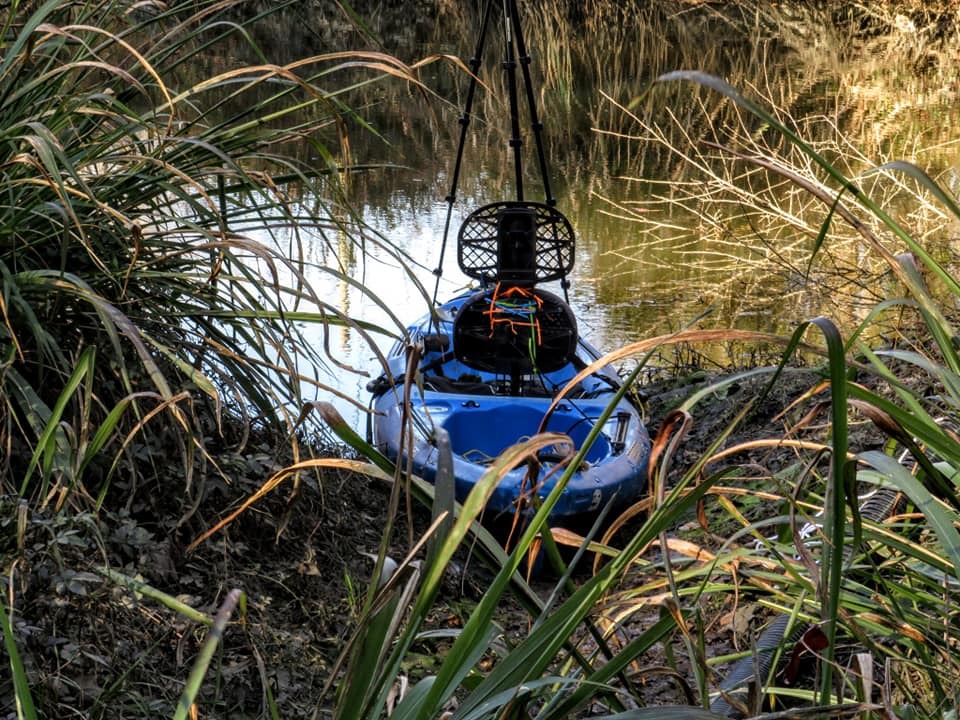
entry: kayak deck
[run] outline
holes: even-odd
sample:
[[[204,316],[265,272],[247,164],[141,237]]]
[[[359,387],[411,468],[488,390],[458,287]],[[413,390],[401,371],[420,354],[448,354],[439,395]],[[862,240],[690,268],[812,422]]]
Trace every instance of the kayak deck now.
[[[533,492],[542,497],[549,493],[562,473],[561,465],[583,446],[612,401],[620,383],[616,373],[605,367],[568,389],[551,411],[554,397],[589,363],[599,358],[599,352],[580,338],[574,359],[554,371],[524,378],[522,384],[496,373],[478,371],[458,361],[449,346],[451,319],[466,298],[461,296],[441,306],[436,314],[423,318],[409,328],[412,343],[421,342],[426,349],[420,362],[422,388],[412,389],[409,414],[414,428],[411,460],[414,472],[433,483],[439,456],[434,440],[436,427],[447,431],[453,454],[456,498],[462,502],[496,457],[507,448],[542,431],[563,434],[570,439],[539,453],[539,470],[532,477],[527,463],[513,469],[501,479],[487,505],[488,513],[511,513],[528,509]],[[630,504],[645,488],[650,449],[650,441],[637,408],[629,399],[621,399],[611,412],[569,480],[552,515],[553,522],[593,515],[612,500],[616,506]],[[373,440],[388,457],[399,460],[402,431],[402,388],[381,378],[374,394]],[[398,343],[388,357],[393,379],[404,377],[405,346]]]

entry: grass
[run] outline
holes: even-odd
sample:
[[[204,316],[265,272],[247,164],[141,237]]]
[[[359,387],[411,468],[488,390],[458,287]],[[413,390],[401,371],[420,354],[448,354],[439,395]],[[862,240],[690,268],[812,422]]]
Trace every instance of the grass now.
[[[276,458],[316,452],[298,438],[322,430],[309,416],[296,426],[305,401],[324,386],[317,371],[333,361],[302,338],[303,323],[328,326],[353,322],[303,282],[303,255],[277,242],[277,228],[339,231],[352,220],[338,178],[349,159],[344,132],[364,126],[343,100],[350,88],[393,75],[415,82],[412,70],[384,53],[328,53],[281,65],[270,63],[247,26],[262,17],[243,1],[132,8],[114,0],[85,3],[10,3],[4,8],[0,84],[4,121],[0,138],[3,197],[0,207],[0,349],[0,440],[5,448],[2,492],[26,503],[20,537],[44,527],[48,519],[102,513],[89,527],[59,528],[45,546],[67,591],[83,595],[88,584],[64,564],[58,549],[90,544],[104,556],[110,521],[139,516],[144,536],[187,528],[213,483],[233,481],[217,464],[255,438],[281,439],[270,450]],[[10,564],[3,627],[19,716],[45,716],[64,707],[41,692],[41,703],[31,702],[36,682],[17,656],[23,630],[12,623],[19,593],[36,581],[27,562]],[[255,60],[190,82],[181,67],[224,48]],[[190,711],[217,644],[203,651],[178,714]],[[288,194],[291,182],[320,201],[308,212]],[[294,142],[311,148],[310,160],[282,151]],[[277,3],[265,14],[280,13],[292,3]],[[226,615],[213,626],[216,636],[224,630]]]
[[[775,643],[784,657],[798,662],[785,676],[777,673],[775,664],[752,700],[732,702],[753,717],[772,702],[800,705],[817,716],[949,717],[956,710],[956,665],[952,630],[945,619],[955,599],[954,579],[959,578],[956,482],[960,443],[951,429],[956,414],[956,351],[949,309],[956,300],[956,281],[948,268],[888,213],[889,195],[873,199],[874,174],[854,178],[810,144],[792,126],[713,75],[678,73],[662,76],[660,83],[694,82],[736,104],[742,112],[739,122],[748,133],[761,124],[781,138],[779,147],[805,163],[800,170],[785,169],[781,158],[770,151],[745,154],[723,144],[712,146],[723,157],[760,169],[741,192],[748,210],[758,217],[771,213],[771,225],[784,221],[779,199],[787,184],[810,207],[826,205],[812,222],[813,243],[808,247],[807,271],[822,262],[844,222],[858,232],[860,248],[896,280],[897,296],[878,295],[868,317],[845,334],[828,318],[814,318],[788,337],[782,363],[788,363],[809,328],[819,329],[824,342],[807,339],[820,354],[821,387],[811,387],[811,404],[785,434],[719,451],[725,433],[686,470],[668,475],[678,438],[696,421],[697,405],[722,388],[712,385],[696,393],[663,424],[656,448],[668,449],[651,475],[657,489],[640,509],[651,514],[623,548],[563,534],[564,542],[584,545],[610,558],[571,598],[535,621],[531,635],[517,649],[534,642],[537,627],[562,628],[563,639],[539,645],[536,663],[524,671],[507,654],[477,687],[486,689],[495,677],[511,681],[481,709],[472,698],[467,665],[479,662],[491,638],[471,633],[456,661],[416,684],[401,706],[411,717],[429,717],[444,706],[420,704],[454,691],[447,678],[462,677],[467,700],[450,717],[497,716],[520,708],[526,716],[575,711],[587,697],[607,712],[619,712],[618,700],[630,697],[630,683],[622,683],[616,673],[638,660],[632,640],[598,666],[581,664],[574,651],[560,653],[566,641],[576,644],[577,600],[588,596],[592,605],[604,596],[611,643],[628,619],[655,605],[670,619],[676,648],[667,655],[676,677],[692,676],[688,694],[694,703],[711,706],[710,692],[721,683],[720,664],[729,658],[710,658],[707,612],[720,607],[725,613],[749,602],[791,617],[813,649],[805,657],[792,642]],[[727,463],[737,452],[750,453],[758,448],[795,453],[788,470],[770,476],[771,493],[784,514],[749,517],[739,509],[735,490],[718,483],[733,470]],[[722,539],[718,548],[702,547],[679,540],[666,532],[690,521],[691,500],[713,495],[724,513],[743,529]],[[960,217],[956,201],[917,166],[902,162],[883,163],[874,173],[892,175],[899,193],[915,187],[954,220]],[[908,498],[912,508],[882,522],[860,517],[858,497],[870,486],[892,487]],[[870,331],[891,310],[914,316],[913,334],[897,336],[893,350],[876,345]],[[881,451],[851,446],[850,426],[872,423],[874,438],[882,438]],[[607,362],[659,346],[664,339],[628,346],[604,359]],[[816,665],[808,687],[797,687],[801,664]],[[633,710],[630,717],[664,717],[665,709]],[[770,380],[760,399],[778,386],[780,368],[769,369]],[[374,682],[348,672],[344,684]],[[538,697],[543,682],[552,685],[552,698]],[[729,467],[718,474],[706,471],[713,461]],[[852,643],[861,653],[846,660],[844,648]],[[414,605],[413,624],[421,622],[422,606]],[[565,667],[562,676],[545,673],[548,667]],[[748,406],[727,431],[732,432],[750,410]],[[790,212],[810,223],[806,213],[794,207]],[[817,440],[793,438],[799,432],[819,438]],[[669,494],[665,490],[668,476],[675,481]],[[372,717],[380,713],[380,706],[370,707]],[[600,582],[601,595],[590,595]]]
[[[872,295],[864,318],[848,328],[819,317],[784,338],[736,330],[688,331],[644,340],[614,351],[601,362],[638,358],[637,377],[651,353],[672,345],[724,341],[781,345],[784,366],[801,350],[814,360],[818,380],[770,421],[769,438],[742,440],[741,426],[771,403],[788,376],[776,365],[701,385],[660,421],[649,496],[605,532],[582,537],[546,525],[565,475],[508,554],[476,521],[500,473],[559,438],[540,434],[504,452],[460,508],[442,490],[402,474],[312,396],[322,384],[308,368],[335,361],[302,340],[299,323],[343,324],[373,332],[309,289],[301,258],[250,238],[279,226],[340,231],[351,217],[336,177],[347,160],[343,129],[359,120],[338,90],[388,76],[416,84],[414,69],[380,53],[330,54],[283,65],[259,62],[186,83],[177,68],[228,38],[264,55],[238,20],[245,3],[208,3],[129,14],[119,2],[12,4],[6,11],[0,83],[4,112],[0,217],[1,440],[5,449],[1,521],[5,581],[0,616],[9,679],[4,709],[18,717],[91,716],[186,717],[203,712],[281,717],[281,706],[305,716],[430,718],[709,717],[728,663],[751,656],[749,643],[718,653],[719,626],[748,606],[759,617],[788,615],[816,650],[776,643],[793,674],[765,673],[753,694],[733,699],[748,716],[760,716],[773,705],[821,716],[952,718],[960,684],[955,609],[960,569],[957,410],[960,405],[960,366],[953,323],[960,283],[926,237],[910,230],[889,208],[907,194],[934,217],[960,220],[957,200],[917,166],[885,159],[869,173],[853,174],[778,112],[712,75],[678,72],[658,79],[674,89],[693,82],[702,89],[677,118],[713,112],[712,95],[734,106],[704,157],[664,136],[653,139],[736,196],[752,221],[782,232],[801,227],[809,242],[802,271],[810,274],[848,243],[890,280]],[[324,573],[310,554],[315,543],[341,544],[344,526],[380,523],[373,583],[328,609],[309,580]],[[322,668],[325,688],[285,681],[263,656],[271,605],[282,601],[297,607],[300,633],[276,640],[303,666],[314,663],[317,644],[339,645],[340,659]],[[594,571],[570,584],[563,571],[545,601],[518,572],[530,552],[551,538],[595,555]],[[437,627],[448,572],[469,546],[486,585],[460,627]],[[895,489],[909,500],[904,510],[882,521],[861,517],[856,497],[876,485]],[[350,488],[384,487],[343,508],[327,509],[310,491],[348,471]],[[38,638],[30,623],[43,615],[69,630],[93,616],[96,645]],[[691,456],[683,449],[723,394],[743,398]],[[318,457],[301,438],[312,432],[339,438],[369,459]],[[683,707],[651,706],[647,688],[666,676],[683,689]],[[403,535],[405,494],[430,514],[419,535]],[[512,599],[530,615],[523,631],[499,626],[501,606]],[[670,112],[654,97],[617,110],[628,120]],[[328,204],[308,213],[285,192],[289,181]],[[417,671],[417,651],[442,640],[443,661]],[[113,628],[136,622],[151,630],[139,647]],[[549,71],[562,80],[574,61],[553,47]],[[304,528],[293,556],[280,537],[297,522]],[[279,150],[303,141],[315,152],[311,163]],[[680,187],[673,201],[726,200]],[[910,332],[872,332],[893,313]],[[337,579],[360,577],[356,561],[333,566]],[[225,688],[257,687],[259,699],[228,698]],[[93,693],[63,669],[78,668],[99,685]],[[869,442],[859,447],[851,432],[870,424]],[[744,137],[776,136],[768,144],[734,145]],[[209,508],[234,507],[216,521]],[[171,594],[163,581],[192,593]]]
[[[926,563],[913,554],[920,548],[899,546],[902,556],[858,569],[864,576],[851,578],[852,558],[838,549],[863,547],[859,516],[843,506],[854,508],[857,482],[891,484],[910,498],[920,513],[913,516],[944,559],[945,587],[957,576],[956,490],[957,438],[943,429],[944,421],[956,411],[953,401],[941,395],[932,400],[917,393],[918,369],[951,396],[955,358],[948,308],[957,289],[952,274],[863,190],[859,179],[850,178],[767,110],[717,78],[698,73],[672,73],[661,78],[661,82],[692,81],[717,92],[747,111],[746,118],[775,128],[808,163],[809,173],[781,173],[782,159],[766,154],[727,153],[732,162],[746,161],[766,171],[771,185],[785,176],[815,200],[832,202],[809,257],[813,267],[822,248],[829,247],[841,222],[848,222],[861,232],[865,246],[900,280],[905,297],[882,301],[844,344],[834,325],[823,318],[815,321],[828,335],[832,417],[827,425],[829,442],[812,457],[793,494],[824,511],[819,570],[793,590],[781,595],[782,586],[771,587],[765,569],[761,575],[762,598],[772,591],[781,612],[806,595],[804,605],[818,607],[826,645],[818,655],[821,673],[814,701],[825,707],[835,699],[857,702],[860,685],[835,683],[837,675],[850,678],[850,672],[835,664],[835,633],[843,632],[887,658],[886,669],[901,672],[904,664],[926,669],[924,692],[897,695],[904,703],[897,711],[937,714],[955,706],[956,698],[950,689],[956,677],[942,669],[955,666],[950,640],[943,645],[925,633],[916,634],[907,629],[938,622],[951,595],[922,597],[909,591],[895,600],[886,595],[884,612],[862,604],[864,587],[920,587],[928,580],[911,573]],[[871,348],[867,339],[871,325],[892,308],[908,308],[922,319],[922,330],[915,336],[896,339],[914,345],[908,352]],[[959,217],[956,201],[916,166],[897,161],[879,166],[879,173],[903,173],[949,216]],[[871,450],[847,456],[847,418],[862,413],[889,439],[884,451]],[[807,567],[802,571],[788,559],[800,546],[775,553],[786,575],[799,579],[816,568],[800,554]],[[754,188],[743,191],[747,206],[762,215],[767,211]],[[894,633],[874,623],[892,612],[901,618]],[[827,489],[821,501],[807,495],[809,484],[814,478]],[[879,688],[885,707],[892,707],[890,684]],[[833,461],[821,471],[814,459],[825,452]],[[861,211],[876,222],[877,231],[865,231]],[[912,472],[893,458],[901,453],[913,462]],[[755,524],[742,519],[745,533],[756,535]],[[912,622],[902,622],[907,609],[918,614]],[[701,589],[709,593],[710,575],[705,575]],[[868,359],[866,365],[856,362],[853,352]],[[937,283],[936,295],[926,280]],[[922,650],[914,643],[923,634]],[[848,208],[846,194],[856,206]]]

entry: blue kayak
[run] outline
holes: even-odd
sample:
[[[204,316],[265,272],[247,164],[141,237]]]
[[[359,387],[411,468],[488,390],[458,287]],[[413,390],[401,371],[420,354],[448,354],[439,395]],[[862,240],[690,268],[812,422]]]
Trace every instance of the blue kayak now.
[[[572,313],[563,301],[540,289],[525,291],[523,298],[497,298],[493,289],[455,297],[409,327],[409,339],[390,350],[388,372],[369,385],[373,396],[372,440],[392,460],[399,460],[403,395],[407,344],[419,344],[423,350],[418,369],[423,383],[410,391],[413,432],[412,464],[414,473],[433,483],[439,460],[433,430],[441,426],[449,435],[453,453],[456,499],[462,502],[493,461],[506,448],[537,433],[555,397],[581,370],[601,356],[599,352],[576,334]],[[634,502],[646,488],[651,443],[637,407],[625,397],[617,405],[569,482],[551,516],[554,525],[574,524],[588,520],[612,500],[620,508]],[[547,495],[563,471],[555,466],[574,449],[579,449],[622,384],[615,371],[603,367],[569,389],[550,414],[542,430],[566,435],[572,442],[538,456],[540,468],[533,482],[526,462],[508,473],[499,483],[486,507],[486,519],[496,521],[529,511],[532,484],[541,498]],[[515,336],[529,331],[533,340],[518,342]],[[537,303],[534,310],[525,310],[525,304]],[[528,315],[536,326],[524,321]],[[505,335],[510,341],[496,342]]]

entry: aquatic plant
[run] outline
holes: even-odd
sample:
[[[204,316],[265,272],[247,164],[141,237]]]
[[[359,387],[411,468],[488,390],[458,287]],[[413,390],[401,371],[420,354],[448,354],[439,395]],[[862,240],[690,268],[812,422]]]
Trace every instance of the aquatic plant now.
[[[781,652],[791,660],[784,673],[776,662],[758,663],[763,676],[754,678],[762,693],[730,702],[746,714],[757,713],[770,698],[802,700],[821,709],[847,703],[847,711],[864,711],[862,702],[907,715],[938,716],[956,706],[956,635],[948,618],[960,575],[957,478],[960,467],[960,442],[954,429],[957,404],[957,361],[953,312],[960,287],[951,268],[895,219],[886,192],[876,198],[870,190],[885,189],[884,177],[901,193],[915,193],[917,207],[936,203],[944,217],[960,220],[960,206],[952,195],[914,164],[892,160],[852,177],[805,140],[790,123],[716,77],[696,72],[671,72],[659,82],[691,81],[720,94],[744,111],[742,127],[750,134],[751,122],[774,131],[788,144],[784,156],[805,158],[803,170],[785,163],[781,155],[731,147],[738,135],[707,147],[709,163],[694,151],[689,158],[700,168],[741,163],[752,170],[752,182],[740,192],[749,211],[773,226],[812,216],[792,205],[789,217],[771,189],[789,185],[812,205],[823,205],[816,234],[810,240],[806,273],[822,261],[845,223],[859,235],[861,252],[882,265],[895,280],[844,340],[836,324],[822,317],[814,321],[825,334],[827,355],[821,383],[812,383],[807,400],[830,394],[801,414],[784,407],[782,432],[725,449],[707,463],[722,467],[741,454],[753,493],[734,486],[716,490],[718,506],[712,518],[727,517],[719,547],[688,545],[663,537],[662,547],[674,547],[679,557],[642,562],[622,593],[610,598],[614,617],[648,601],[648,594],[666,592],[677,604],[710,602],[717,593],[736,591],[737,605],[720,604],[717,611],[736,613],[738,605],[757,603],[784,615],[805,633],[788,633],[783,625],[775,642],[764,641],[763,653]],[[699,654],[691,644],[689,658],[699,665],[701,697],[705,696],[720,660]],[[820,673],[813,692],[795,688],[804,647]],[[865,448],[850,445],[849,424],[870,427]],[[748,510],[754,492],[760,492],[781,514]],[[881,513],[867,512],[863,496],[877,497],[886,506]],[[716,388],[706,387],[683,405],[689,412]],[[843,661],[841,647],[852,644],[860,654]],[[788,463],[773,458],[786,447],[796,456]],[[771,367],[775,385],[780,369]]]
[[[0,417],[12,489],[24,497],[62,505],[77,488],[101,499],[119,468],[141,475],[149,465],[131,456],[161,436],[165,455],[173,437],[179,437],[181,468],[189,503],[195,464],[205,451],[200,438],[218,426],[223,412],[239,417],[241,425],[275,426],[290,434],[304,400],[322,385],[316,369],[334,361],[301,339],[300,323],[343,324],[351,321],[305,283],[300,233],[339,233],[351,217],[336,180],[346,157],[338,148],[351,117],[331,79],[341,72],[347,85],[366,67],[368,80],[393,74],[411,77],[409,69],[381,53],[314,56],[280,67],[262,56],[247,22],[231,19],[244,3],[198,3],[189,10],[148,8],[104,0],[79,6],[48,2],[29,9],[15,2],[4,14],[6,45],[0,72],[0,91],[4,99],[4,195],[0,231],[5,359]],[[231,52],[247,54],[256,63],[225,68],[190,84],[180,72],[190,60],[204,60],[226,41]],[[281,149],[294,141],[311,147],[315,157],[301,160]],[[293,191],[321,199],[317,207],[307,208]]]
[[[300,452],[297,422],[302,404],[323,384],[319,372],[334,359],[302,339],[302,323],[328,327],[352,321],[304,282],[301,233],[338,234],[352,221],[337,176],[350,163],[346,132],[364,127],[343,100],[348,88],[393,75],[414,81],[411,69],[383,53],[330,53],[274,65],[260,46],[256,22],[295,3],[272,3],[266,11],[249,2],[136,3],[117,0],[78,2],[8,2],[0,12],[0,93],[3,121],[0,131],[0,346],[3,356],[0,390],[1,497],[20,499],[15,522],[21,540],[47,516],[119,509],[165,519],[167,532],[190,521],[211,479],[225,476],[211,454],[225,448],[240,452],[251,435],[285,439],[293,456]],[[11,622],[25,568],[23,545],[5,569],[9,611],[0,616],[18,714],[35,717],[24,667],[17,654],[18,626]],[[47,559],[58,564],[61,534],[53,535]],[[310,158],[288,151],[295,145],[310,148]],[[314,198],[310,207],[296,193]]]

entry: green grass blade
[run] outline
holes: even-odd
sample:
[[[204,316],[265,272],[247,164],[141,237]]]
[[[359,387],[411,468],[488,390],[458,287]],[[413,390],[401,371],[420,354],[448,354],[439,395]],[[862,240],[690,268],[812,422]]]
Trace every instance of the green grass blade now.
[[[826,217],[822,223],[810,253],[805,274],[805,276],[808,280],[812,271],[814,260],[823,246],[830,228],[834,216],[842,198],[846,188],[842,188],[835,198],[830,207]]]
[[[940,543],[942,552],[952,565],[953,574],[960,580],[960,536],[955,525],[960,519],[956,513],[937,501],[927,488],[906,468],[892,458],[878,451],[868,451],[857,455],[858,459],[879,472],[894,485],[903,491],[913,501],[929,522]]]
[[[960,295],[960,284],[908,233],[888,214],[830,162],[769,111],[745,97],[734,87],[720,78],[700,71],[674,71],[659,76],[655,82],[690,81],[711,89],[725,96],[774,129],[812,160],[846,191],[850,193],[881,222],[948,287],[953,294]],[[947,330],[949,335],[953,334],[951,325],[934,303],[924,307],[936,320],[936,324]],[[922,303],[924,292],[912,279],[901,274],[900,277]],[[885,253],[888,263],[895,264],[889,253]],[[898,165],[894,165],[898,169],[904,169]]]
[[[889,399],[871,392],[854,384],[848,386],[849,396],[870,405],[874,406],[887,415],[901,428],[906,438],[910,438],[929,452],[941,458],[953,461],[960,467],[960,452],[955,441],[924,411],[918,412],[915,408],[903,409]],[[946,498],[952,505],[956,502],[956,498]]]
[[[189,606],[169,594],[157,589],[142,581],[119,572],[108,567],[95,567],[97,572],[116,584],[121,585],[134,592],[157,601],[169,609],[190,620],[210,627],[214,621],[210,616]]]
[[[241,603],[244,593],[239,589],[231,589],[217,613],[206,639],[195,661],[173,716],[173,720],[186,720],[190,715],[207,671],[226,628],[228,622],[237,604]]]
[[[960,205],[955,198],[931,178],[924,170],[913,163],[901,160],[896,160],[884,163],[868,172],[872,173],[890,171],[896,171],[910,176],[918,182],[938,200],[942,203],[955,218],[960,219]],[[946,285],[953,294],[960,294],[960,285],[952,275],[938,263],[929,258],[929,262],[934,264],[929,266]]]
[[[560,702],[552,705],[548,704],[539,716],[544,720],[564,720],[573,716],[595,695],[597,685],[604,685],[622,672],[626,671],[634,661],[664,639],[669,633],[676,629],[676,620],[667,613],[653,625],[634,638],[611,659],[593,673],[584,678],[582,683]]]
[[[14,695],[13,699],[17,709],[18,720],[36,720],[37,716],[29,684],[21,657],[18,650],[12,625],[3,603],[0,601],[0,621],[13,685]]]
[[[44,429],[40,436],[20,487],[20,496],[24,497],[34,470],[42,464],[44,482],[48,478],[51,468],[55,465],[70,476],[72,472],[70,453],[70,448],[60,423],[67,406],[77,389],[93,371],[96,350],[95,346],[89,346],[81,355],[49,415]],[[41,456],[45,457],[41,464]]]
[[[343,418],[335,406],[326,402],[319,402],[314,405],[324,420],[341,440],[364,456],[384,472],[390,475],[395,473],[396,465],[377,449],[358,435],[353,429]]]
[[[701,708],[682,706],[660,706],[629,711],[608,716],[603,720],[725,720],[727,716],[720,715]]]
[[[827,646],[824,650],[821,671],[820,701],[822,705],[829,705],[833,688],[834,656],[841,603],[840,598],[844,561],[844,541],[846,525],[846,492],[850,484],[849,479],[856,467],[847,460],[848,440],[846,364],[842,337],[833,322],[825,318],[816,318],[810,322],[818,327],[826,340],[829,366],[831,403],[831,471],[827,481],[823,528],[825,539],[821,556],[821,574],[819,591],[822,605],[822,627],[827,639]],[[857,499],[851,498],[853,504]]]
[[[392,568],[388,565],[382,569],[383,575],[379,578],[380,592],[374,598],[368,610],[358,619],[358,634],[350,640],[354,645],[354,651],[346,670],[346,681],[341,684],[334,717],[340,720],[359,720],[364,717],[363,710],[384,684],[390,687],[395,679],[392,675],[383,675],[384,662],[391,649],[399,628],[406,618],[409,605],[419,583],[419,572],[407,565],[406,570],[412,570],[409,578],[400,579],[400,568]]]
[[[674,520],[696,504],[712,485],[714,481],[706,480],[684,495],[678,486],[661,508],[654,511],[643,526],[630,541],[622,553],[612,560],[571,595],[550,617],[543,621],[503,660],[494,669],[463,702],[453,717],[457,720],[465,716],[488,698],[539,676],[547,667],[561,647],[640,550],[650,542]],[[486,619],[476,613],[470,618],[479,617],[482,624]]]
[[[406,625],[394,640],[392,651],[377,673],[390,682],[373,682],[368,688],[358,692],[344,686],[341,692],[365,698],[363,702],[350,707],[340,703],[338,717],[362,718],[378,716],[384,706],[393,680],[399,672],[403,660],[428,615],[441,584],[446,567],[465,538],[475,532],[475,522],[501,477],[526,459],[541,450],[563,440],[564,436],[543,433],[505,450],[478,481],[464,502],[456,519],[447,536],[439,546],[434,563],[424,569],[421,587],[410,608]],[[472,669],[470,660],[489,631],[489,623],[480,624],[474,620],[480,613],[475,610],[460,636],[447,654],[440,675],[462,677]],[[481,601],[481,606],[488,607],[495,604],[503,589],[492,586]],[[518,550],[507,564],[513,568],[509,572],[501,571],[508,585],[519,563]],[[426,694],[430,707],[436,702],[437,687],[435,682]],[[443,692],[443,701],[450,696],[448,689]],[[419,709],[416,716],[422,716],[425,710]],[[355,679],[348,677],[344,681],[349,684]],[[356,680],[365,684],[363,677]]]
[[[82,478],[85,470],[89,464],[115,435],[118,430],[121,420],[129,410],[132,404],[141,399],[152,399],[162,403],[162,398],[154,392],[140,392],[124,397],[113,407],[100,424],[86,447],[77,472],[78,478]]]
[[[513,688],[509,688],[487,698],[467,714],[459,716],[459,720],[490,720],[506,717],[514,717],[517,713],[521,713],[520,717],[529,716],[529,712],[525,709],[540,697],[563,691],[568,686],[572,685],[575,681],[568,677],[549,676],[535,679]]]
[[[943,356],[943,360],[953,373],[960,373],[960,362],[955,345],[954,332],[953,328],[942,319],[938,301],[929,292],[927,283],[920,269],[916,264],[914,256],[910,254],[902,254],[896,257],[903,276],[909,280],[913,296],[916,300],[927,329],[933,337],[939,349]],[[932,260],[927,262],[927,268],[930,267]],[[955,294],[960,295],[960,289]]]

